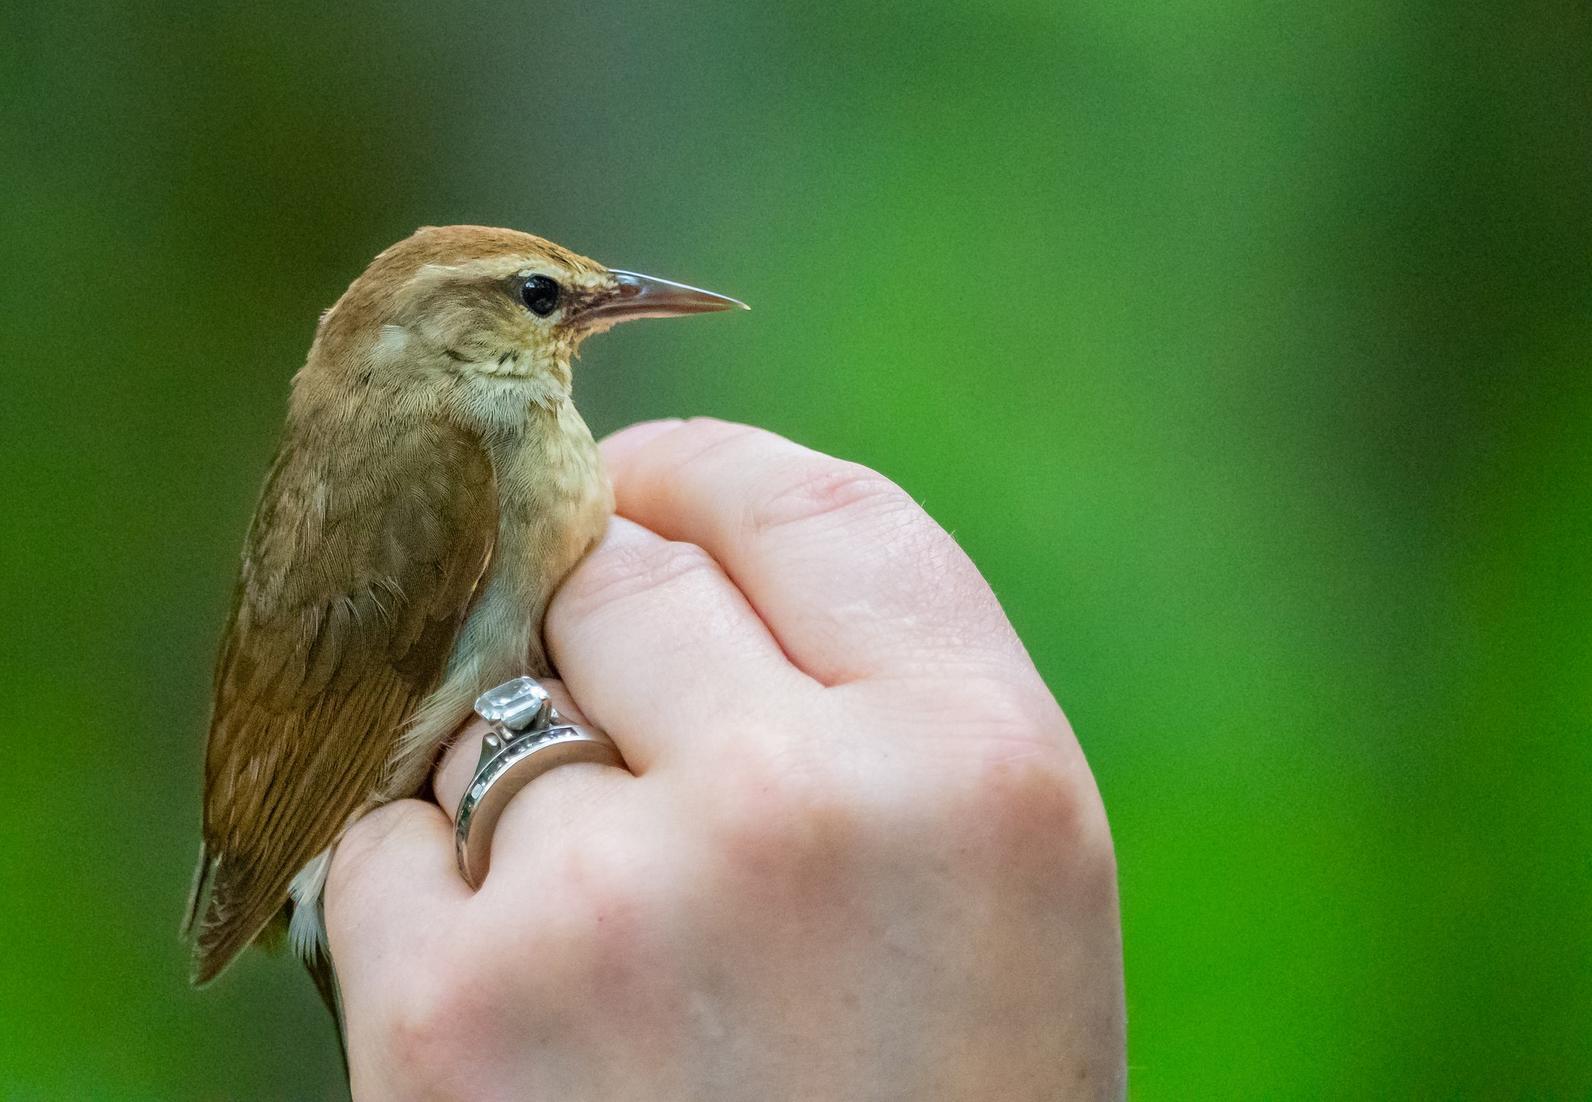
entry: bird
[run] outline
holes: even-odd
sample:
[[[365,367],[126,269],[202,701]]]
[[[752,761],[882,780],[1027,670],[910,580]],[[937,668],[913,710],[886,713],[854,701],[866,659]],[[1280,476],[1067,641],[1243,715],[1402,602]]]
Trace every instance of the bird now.
[[[558,583],[602,536],[615,502],[593,436],[572,402],[572,364],[585,338],[627,320],[746,308],[739,300],[662,279],[610,268],[527,232],[478,226],[424,227],[379,254],[319,321],[305,364],[293,378],[284,430],[249,529],[216,665],[203,775],[201,851],[183,931],[192,946],[192,982],[207,985],[250,945],[290,943],[337,1019],[335,978],[326,944],[321,896],[334,845],[352,823],[376,806],[423,791],[439,748],[468,716],[478,693],[516,676],[553,674],[540,628]]]

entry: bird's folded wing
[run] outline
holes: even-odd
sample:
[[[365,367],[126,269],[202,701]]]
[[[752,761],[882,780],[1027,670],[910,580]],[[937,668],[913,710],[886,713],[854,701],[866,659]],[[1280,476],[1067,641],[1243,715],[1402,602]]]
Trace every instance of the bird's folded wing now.
[[[195,928],[195,983],[211,980],[279,914],[298,870],[330,844],[378,785],[397,732],[442,678],[458,630],[491,557],[498,505],[490,463],[477,440],[449,426],[427,422],[376,448],[316,447],[285,447],[273,466],[246,545],[234,606],[219,660],[205,768],[204,847],[190,926]]]

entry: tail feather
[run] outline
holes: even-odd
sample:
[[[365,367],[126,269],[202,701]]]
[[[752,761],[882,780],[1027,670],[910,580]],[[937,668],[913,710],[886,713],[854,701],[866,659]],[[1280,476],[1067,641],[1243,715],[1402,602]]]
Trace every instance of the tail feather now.
[[[179,933],[181,940],[192,940],[202,912],[208,909],[212,891],[217,862],[210,857],[207,845],[202,842],[185,915]]]
[[[285,907],[258,923],[242,923],[229,901],[237,899],[238,893],[229,883],[229,869],[221,859],[210,858],[201,872],[200,888],[191,904],[185,930],[194,947],[190,979],[194,987],[204,987],[222,973],[242,951],[257,941],[265,942],[276,941],[286,925]]]
[[[347,1053],[347,1040],[339,986],[331,959],[323,948],[317,948],[311,956],[303,958],[303,962],[313,981],[320,996],[332,1019],[337,1038],[346,1076],[349,1071]]]
[[[304,945],[302,931],[289,931],[289,913],[310,912],[316,931],[321,930],[319,890],[331,851],[322,854],[307,872],[318,873],[314,880],[314,893],[307,905],[287,903],[263,929],[250,932],[235,923],[229,923],[218,904],[227,893],[215,891],[222,862],[209,856],[207,847],[202,846],[195,880],[182,927],[182,937],[193,942],[194,953],[191,977],[194,986],[203,986],[216,979],[249,944],[259,942],[273,948],[287,933],[294,944],[295,955],[300,957],[331,1017],[335,1029],[346,1075],[348,1070],[346,1033],[343,1019],[340,990],[323,935],[313,935]]]

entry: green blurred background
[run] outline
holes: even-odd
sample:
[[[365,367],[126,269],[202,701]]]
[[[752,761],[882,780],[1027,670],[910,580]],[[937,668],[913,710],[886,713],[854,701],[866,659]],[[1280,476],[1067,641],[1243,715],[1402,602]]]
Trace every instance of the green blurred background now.
[[[289,961],[253,955],[211,991],[190,993],[176,927],[192,866],[209,669],[247,517],[317,316],[376,251],[423,223],[476,222],[529,228],[607,262],[720,288],[754,304],[748,316],[632,327],[592,343],[579,369],[578,398],[598,432],[651,416],[704,413],[751,421],[878,467],[912,490],[980,562],[1074,722],[1103,789],[1119,846],[1135,1098],[1592,1097],[1592,16],[1583,2],[1120,3],[1115,0],[659,5],[617,5],[9,4],[0,17],[0,428],[4,521],[0,763],[0,1099],[311,1099],[338,1095],[334,1043],[310,986]]]

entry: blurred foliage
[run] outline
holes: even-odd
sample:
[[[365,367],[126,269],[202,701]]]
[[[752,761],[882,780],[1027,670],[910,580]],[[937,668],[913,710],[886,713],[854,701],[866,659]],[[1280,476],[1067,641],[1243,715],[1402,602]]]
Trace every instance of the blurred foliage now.
[[[176,927],[195,848],[200,747],[211,661],[245,524],[316,317],[377,250],[421,224],[469,221],[529,228],[610,263],[710,285],[755,304],[744,319],[636,327],[593,342],[580,366],[579,398],[599,432],[642,417],[704,413],[756,422],[884,470],[920,497],[984,568],[1076,725],[1109,806],[1119,847],[1136,1097],[1586,1097],[1592,1089],[1592,264],[1592,17],[1584,4],[1353,0],[1341,4],[1060,2],[339,5],[290,1],[271,5],[8,4],[0,15],[0,333],[7,388],[0,406],[4,504],[0,844],[0,1099],[332,1098],[339,1092],[333,1042],[310,986],[288,961],[253,955],[212,991],[190,993]]]

